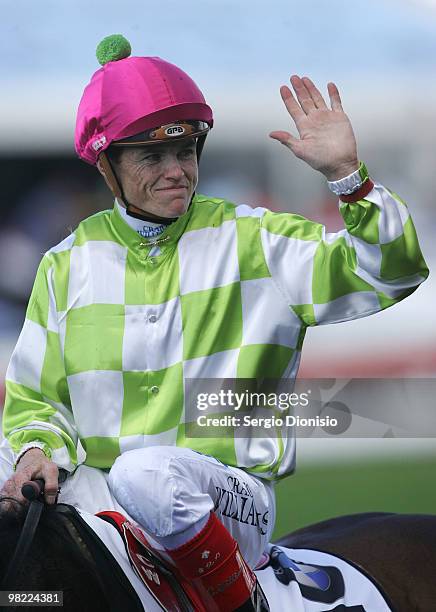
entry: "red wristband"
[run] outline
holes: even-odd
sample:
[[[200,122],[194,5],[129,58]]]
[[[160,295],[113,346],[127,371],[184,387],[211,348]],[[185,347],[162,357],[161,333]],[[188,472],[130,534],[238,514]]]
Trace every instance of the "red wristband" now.
[[[368,178],[356,191],[352,193],[347,195],[343,194],[339,196],[340,200],[347,203],[353,203],[363,199],[370,193],[374,187],[374,184],[371,179]]]

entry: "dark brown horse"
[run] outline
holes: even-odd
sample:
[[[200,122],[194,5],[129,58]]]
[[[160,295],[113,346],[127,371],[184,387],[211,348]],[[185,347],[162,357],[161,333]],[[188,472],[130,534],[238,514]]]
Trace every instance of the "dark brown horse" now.
[[[299,530],[280,539],[277,544],[294,549],[314,549],[333,554],[351,562],[370,576],[387,597],[393,610],[400,612],[436,612],[436,517],[427,515],[405,515],[378,513],[367,513],[335,518]],[[62,590],[64,594],[64,610],[128,612],[145,609],[118,565],[100,540],[90,534],[89,527],[77,520],[77,512],[61,503],[58,507],[44,507],[31,546],[8,588],[16,590]],[[0,515],[0,581],[8,566],[21,531],[27,508],[17,506]],[[359,606],[348,609],[372,612]]]
[[[381,588],[391,601],[395,610],[399,612],[436,612],[436,517],[431,515],[419,515],[380,513],[365,513],[334,518],[298,530],[280,539],[278,543],[289,548],[310,548],[337,555],[363,569]]]

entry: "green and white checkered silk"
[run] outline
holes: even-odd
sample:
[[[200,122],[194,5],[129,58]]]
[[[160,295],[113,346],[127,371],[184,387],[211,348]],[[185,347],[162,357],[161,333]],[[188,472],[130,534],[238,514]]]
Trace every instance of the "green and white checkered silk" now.
[[[40,265],[26,315],[26,319],[7,372],[3,430],[17,456],[25,448],[39,444],[58,466],[72,471],[85,448],[87,465],[109,469],[120,452],[151,445],[184,445],[268,479],[278,479],[292,472],[295,459],[294,441],[278,435],[273,439],[219,438],[187,438],[185,432],[184,378],[296,378],[306,327],[355,319],[387,308],[413,292],[428,274],[408,209],[398,197],[377,184],[363,201],[339,204],[347,229],[328,234],[323,226],[294,214],[280,213],[196,195],[187,213],[168,227],[156,242],[142,238],[123,220],[116,206],[84,220],[73,234],[46,253]]]

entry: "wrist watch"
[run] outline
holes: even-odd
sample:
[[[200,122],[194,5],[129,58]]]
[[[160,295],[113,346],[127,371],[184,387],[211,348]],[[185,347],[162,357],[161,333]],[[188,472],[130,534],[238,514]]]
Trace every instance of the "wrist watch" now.
[[[343,178],[336,181],[328,181],[327,183],[330,190],[337,195],[350,195],[356,191],[370,178],[366,167],[364,163],[360,162],[358,170]]]

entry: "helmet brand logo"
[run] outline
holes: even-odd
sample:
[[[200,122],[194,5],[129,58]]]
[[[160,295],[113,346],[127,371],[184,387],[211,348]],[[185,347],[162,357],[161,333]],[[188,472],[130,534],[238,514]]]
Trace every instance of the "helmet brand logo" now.
[[[168,136],[177,136],[181,135],[185,133],[185,128],[179,125],[174,125],[176,126],[171,126],[165,129],[165,134]]]
[[[99,139],[95,140],[92,144],[92,148],[96,151],[97,151],[103,147],[106,143],[106,138],[105,136],[101,136]]]

